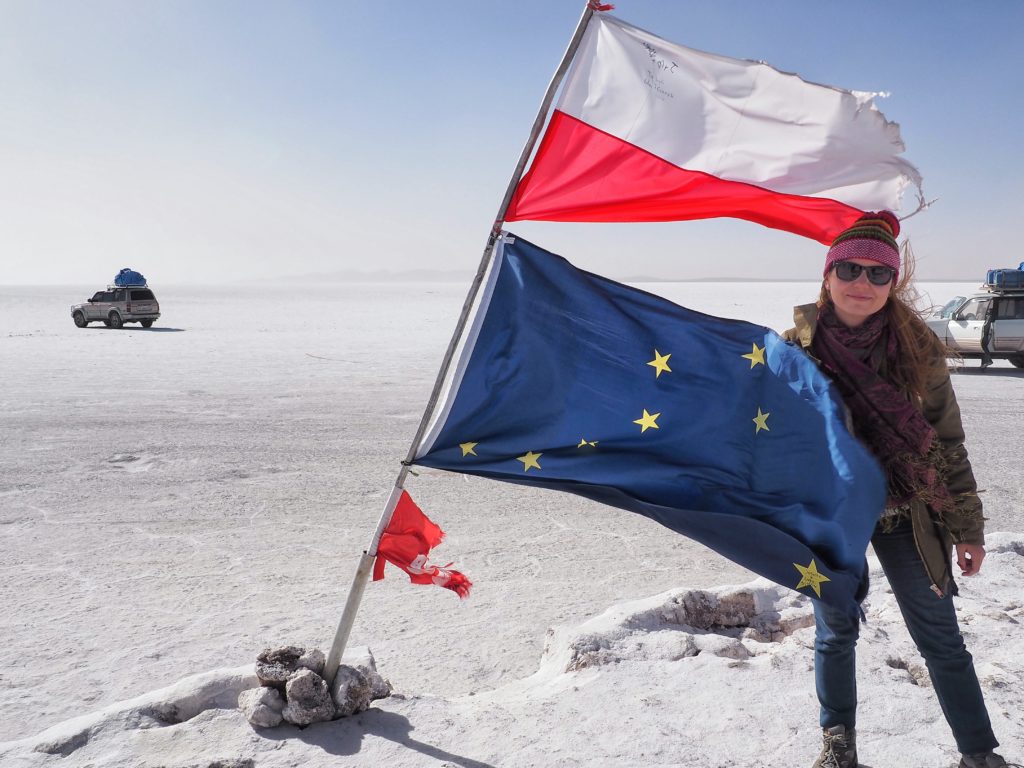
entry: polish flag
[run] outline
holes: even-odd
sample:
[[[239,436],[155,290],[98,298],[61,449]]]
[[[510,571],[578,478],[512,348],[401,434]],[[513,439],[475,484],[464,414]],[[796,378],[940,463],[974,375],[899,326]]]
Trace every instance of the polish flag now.
[[[390,520],[379,541],[373,571],[373,581],[383,580],[385,561],[389,562],[405,571],[414,584],[432,584],[452,590],[461,598],[468,597],[472,583],[463,573],[449,569],[450,563],[444,566],[437,566],[430,563],[428,557],[431,549],[441,543],[445,535],[441,528],[428,518],[415,503],[404,489]]]
[[[600,222],[672,221],[728,216],[799,234],[828,244],[866,210],[898,210],[904,189],[913,184],[922,207],[921,176],[915,167],[900,156],[904,149],[897,124],[888,121],[872,102],[877,93],[856,92],[812,83],[759,62],[731,59],[671,43],[603,13],[591,19],[531,167],[517,187],[505,220]]]

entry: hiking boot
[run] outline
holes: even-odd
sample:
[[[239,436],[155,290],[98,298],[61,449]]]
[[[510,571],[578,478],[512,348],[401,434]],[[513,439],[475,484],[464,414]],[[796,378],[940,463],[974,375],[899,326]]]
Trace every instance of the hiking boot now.
[[[1001,756],[991,751],[972,755],[963,754],[958,768],[1021,768],[1019,764],[1009,763]]]
[[[845,725],[839,725],[823,730],[823,749],[818,759],[811,768],[857,768],[856,737],[854,728],[847,731]],[[979,767],[988,768],[984,763],[978,763]]]

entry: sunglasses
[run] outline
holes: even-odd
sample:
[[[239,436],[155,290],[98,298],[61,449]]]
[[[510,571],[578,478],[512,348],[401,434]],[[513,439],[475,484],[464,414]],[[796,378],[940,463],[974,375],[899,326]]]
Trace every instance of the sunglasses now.
[[[889,284],[895,275],[895,270],[886,266],[865,266],[849,261],[839,261],[834,266],[835,275],[841,280],[848,282],[857,280],[862,272],[866,272],[868,281],[873,285],[882,286]]]

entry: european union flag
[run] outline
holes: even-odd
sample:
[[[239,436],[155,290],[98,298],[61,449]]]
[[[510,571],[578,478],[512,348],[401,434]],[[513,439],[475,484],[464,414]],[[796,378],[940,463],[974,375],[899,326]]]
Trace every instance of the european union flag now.
[[[705,545],[760,575],[851,612],[857,611],[855,596],[865,570],[865,549],[885,499],[885,481],[872,456],[845,429],[842,404],[811,359],[764,326],[700,314],[640,290],[577,269],[565,260],[513,235],[503,233],[443,399],[414,461],[421,465],[567,491],[646,516]]]

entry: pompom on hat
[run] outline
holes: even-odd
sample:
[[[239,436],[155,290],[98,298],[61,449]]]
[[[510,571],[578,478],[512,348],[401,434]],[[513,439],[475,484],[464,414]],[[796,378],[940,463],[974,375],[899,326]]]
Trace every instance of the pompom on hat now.
[[[823,275],[826,277],[836,262],[854,259],[863,259],[875,261],[894,270],[898,281],[900,266],[900,255],[896,239],[900,232],[900,222],[892,212],[883,210],[878,212],[869,212],[862,215],[854,223],[835,238],[827,254]]]

